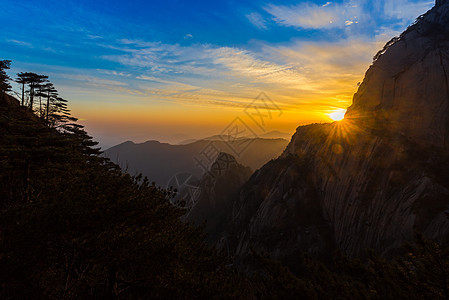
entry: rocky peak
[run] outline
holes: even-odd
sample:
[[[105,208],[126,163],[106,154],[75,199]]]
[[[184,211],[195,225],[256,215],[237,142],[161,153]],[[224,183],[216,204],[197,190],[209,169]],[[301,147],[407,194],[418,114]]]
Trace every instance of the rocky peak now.
[[[367,72],[363,81],[353,99],[353,104],[348,110],[345,118],[356,126],[366,129],[393,133],[416,143],[440,147],[449,147],[449,13],[449,1],[439,1],[435,7],[422,16],[399,37],[392,40],[376,57],[377,58]]]
[[[192,208],[185,218],[186,220],[196,224],[201,224],[206,221],[206,231],[211,242],[216,242],[218,237],[218,232],[222,232],[225,223],[229,222],[230,212],[232,208],[232,204],[231,200],[234,193],[248,180],[252,173],[251,169],[238,163],[234,156],[225,152],[221,152],[211,166],[208,172],[206,172],[198,184],[199,190],[199,196]]]
[[[404,242],[412,240],[415,230],[430,238],[449,243],[449,221],[446,215],[449,202],[449,41],[449,1],[438,1],[437,6],[421,17],[399,37],[391,41],[379,54],[363,80],[343,121],[326,124],[316,124],[299,127],[280,159],[272,161],[256,172],[232,199],[231,221],[220,235],[238,255],[245,256],[253,249],[267,252],[287,263],[302,251],[316,255],[329,256],[334,246],[352,257],[362,257],[368,247],[389,256]]]
[[[425,14],[417,18],[417,22],[413,25],[411,27],[415,26],[421,29],[428,29],[420,32],[431,35],[433,33],[426,31],[436,25],[442,27],[439,29],[446,31],[449,29],[446,26],[449,20],[449,1],[445,0],[437,0],[434,8],[430,10]]]
[[[220,152],[215,160],[212,164],[209,171],[205,175],[214,178],[216,178],[225,175],[227,171],[231,168],[239,165],[234,156],[230,154],[224,152]]]

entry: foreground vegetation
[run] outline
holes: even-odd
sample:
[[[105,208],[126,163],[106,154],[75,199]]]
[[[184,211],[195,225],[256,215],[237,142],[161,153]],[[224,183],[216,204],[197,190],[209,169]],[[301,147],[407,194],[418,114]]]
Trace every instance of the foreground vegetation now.
[[[300,256],[303,266],[298,274],[293,274],[286,268],[262,255],[254,254],[258,272],[241,273],[231,257],[226,257],[205,243],[203,231],[179,220],[183,212],[168,203],[172,192],[157,187],[141,176],[134,177],[122,172],[120,168],[101,156],[96,144],[69,113],[67,108],[60,110],[51,108],[51,101],[42,103],[40,109],[30,99],[31,87],[26,98],[18,100],[7,94],[11,89],[5,71],[10,64],[2,60],[0,107],[0,299],[135,299],[162,298],[166,299],[251,298],[283,299],[346,298],[388,299],[399,298],[434,298],[449,299],[449,249],[418,236],[415,245],[405,247],[403,255],[394,260],[386,261],[372,253],[364,264],[336,254],[333,263],[325,265],[306,255]]]

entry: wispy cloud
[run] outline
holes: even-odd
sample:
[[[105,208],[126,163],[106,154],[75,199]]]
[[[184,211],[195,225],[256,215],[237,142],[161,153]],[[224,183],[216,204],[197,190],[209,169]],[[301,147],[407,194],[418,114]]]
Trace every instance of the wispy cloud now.
[[[262,15],[256,12],[252,12],[252,13],[246,15],[247,19],[255,26],[260,29],[264,30],[268,29],[267,23],[265,19],[262,16]]]
[[[98,39],[103,39],[103,37],[101,36],[88,34],[87,36],[88,38],[93,40]]]
[[[329,2],[323,5],[319,5],[314,3],[305,2],[292,6],[276,5],[270,4],[265,7],[265,10],[273,16],[273,20],[281,25],[307,29],[340,28],[357,22],[357,16],[360,16],[360,6],[349,3],[338,4]]]
[[[98,72],[102,74],[114,76],[130,77],[131,75],[130,73],[126,72],[121,72],[113,70],[111,70],[97,69]]]
[[[387,20],[391,26],[398,25],[403,27],[409,24],[418,16],[424,13],[434,5],[434,1],[424,0],[377,0],[373,1],[369,0],[345,0],[341,3],[328,2],[324,5],[320,5],[310,2],[305,2],[295,5],[282,5],[268,4],[264,8],[278,25],[303,29],[323,29],[344,28],[355,24],[362,23],[362,27],[372,27],[376,21],[383,20]],[[368,33],[371,28],[365,28]]]
[[[307,42],[297,41],[287,46],[269,46],[265,47],[266,53],[283,60],[287,64],[292,66],[305,76],[315,89],[323,93],[347,93],[353,90],[356,83],[362,79],[363,73],[369,65],[372,55],[386,42],[382,38],[372,41],[360,38],[350,38],[334,42]]]
[[[7,39],[6,41],[9,43],[11,43],[22,46],[30,48],[34,48],[32,44],[28,42],[12,39]]]
[[[393,1],[383,1],[384,13],[387,17],[401,20],[405,23],[408,23],[414,20],[414,19],[428,10],[434,5],[435,1],[423,1],[415,2],[417,1],[399,0]]]
[[[186,60],[181,55],[181,53],[185,54],[182,47],[176,44],[166,44],[159,42],[150,42],[139,40],[122,39],[118,41],[118,45],[102,45],[111,49],[118,50],[126,54],[114,55],[106,55],[101,57],[104,59],[115,61],[127,66],[132,66],[151,69],[152,72],[159,73],[175,72],[179,70],[173,68],[173,65]]]
[[[75,81],[82,82],[90,86],[97,87],[111,87],[126,86],[126,83],[118,81],[105,79],[88,75],[83,75],[63,74],[59,74],[60,77],[71,80]]]
[[[136,79],[143,79],[161,82],[160,76],[169,76],[184,77],[182,76],[204,79],[203,84],[207,84],[214,80],[228,83],[230,81],[235,85],[236,81],[249,83],[249,85],[261,83],[292,84],[297,84],[306,80],[301,74],[288,65],[280,65],[257,57],[256,53],[250,51],[237,48],[227,47],[216,47],[208,45],[197,45],[185,47],[177,45],[167,45],[160,43],[154,43],[151,47],[131,50],[131,53],[126,53],[121,55],[105,56],[104,58],[110,60],[115,61],[127,66],[139,67],[143,70],[151,71],[152,76],[141,75]],[[128,48],[124,52],[130,52]],[[141,42],[138,44],[142,45],[145,43]]]
[[[221,69],[223,74],[227,74],[236,81],[241,82],[258,87],[277,88],[291,89],[312,90],[313,85],[300,69],[289,63],[283,64],[279,64],[272,62],[274,57],[263,57],[262,52],[258,55],[262,58],[256,58],[257,54],[249,51],[235,48],[221,47],[222,48],[211,49],[208,51],[218,69]]]

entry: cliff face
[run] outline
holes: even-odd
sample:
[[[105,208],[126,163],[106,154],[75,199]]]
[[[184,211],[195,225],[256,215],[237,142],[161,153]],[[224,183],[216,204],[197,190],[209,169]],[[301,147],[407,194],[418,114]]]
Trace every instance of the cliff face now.
[[[445,214],[449,204],[449,61],[449,1],[444,1],[432,9],[385,49],[369,69],[343,121],[326,124],[318,124],[299,127],[287,148],[279,159],[269,163],[253,175],[233,200],[232,222],[222,234],[225,241],[243,257],[253,248],[271,253],[273,257],[289,262],[299,251],[305,251],[319,255],[327,255],[335,246],[353,257],[363,256],[365,248],[372,248],[385,255],[391,253],[404,242],[412,238],[414,231],[422,232],[428,237],[448,242],[449,232],[449,221]]]
[[[392,45],[388,49],[370,68],[367,72],[364,80],[358,91],[354,96],[353,104],[348,110],[345,118],[362,127],[369,126],[391,131],[396,134],[400,134],[417,143],[445,147],[449,146],[449,86],[448,82],[449,62],[449,5],[446,1],[419,18],[417,23],[413,25],[401,35],[398,41]]]

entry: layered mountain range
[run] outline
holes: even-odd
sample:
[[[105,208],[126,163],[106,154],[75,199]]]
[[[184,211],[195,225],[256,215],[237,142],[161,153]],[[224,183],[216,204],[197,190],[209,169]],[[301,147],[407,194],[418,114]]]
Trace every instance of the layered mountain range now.
[[[288,146],[279,158],[268,163],[253,174],[247,182],[233,193],[228,193],[228,208],[220,218],[229,220],[225,227],[214,233],[214,240],[220,240],[220,246],[232,249],[239,257],[245,257],[253,250],[271,253],[272,257],[291,265],[299,252],[305,252],[324,257],[338,248],[351,257],[363,257],[369,247],[386,256],[394,254],[403,242],[412,240],[414,232],[422,232],[426,237],[449,243],[449,220],[447,216],[449,199],[449,1],[437,1],[436,6],[420,18],[399,37],[392,40],[376,55],[343,120],[329,124],[315,124],[298,127]],[[208,191],[208,197],[214,197],[214,191]]]
[[[282,152],[288,144],[288,140],[277,138],[235,138],[231,136],[216,136],[195,141],[190,141],[185,144],[179,145],[174,145],[166,143],[161,143],[157,141],[149,141],[142,143],[136,143],[128,141],[105,150],[104,155],[122,167],[122,169],[132,174],[141,173],[160,186],[166,187],[171,186],[177,177],[184,176],[190,177],[190,181],[197,181],[211,165],[215,160],[220,152],[228,152],[233,154],[239,162],[245,166],[250,167],[253,171],[259,168],[272,159],[277,158]]]

